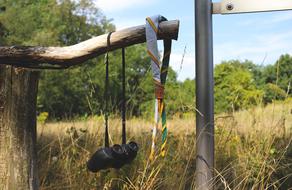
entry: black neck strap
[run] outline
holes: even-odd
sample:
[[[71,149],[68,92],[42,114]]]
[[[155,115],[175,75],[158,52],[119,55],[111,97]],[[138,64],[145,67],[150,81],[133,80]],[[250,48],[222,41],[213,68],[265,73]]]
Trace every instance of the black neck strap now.
[[[122,48],[122,144],[126,144],[126,99],[125,94],[126,89],[125,72],[125,48]]]
[[[112,32],[110,32],[107,37],[107,50],[105,60],[106,69],[105,80],[105,89],[104,93],[105,105],[104,111],[105,121],[105,142],[104,146],[107,147],[109,147],[109,141],[108,124],[108,107],[109,95],[108,91],[109,85],[109,55],[108,55],[110,47],[110,39]]]
[[[109,113],[108,109],[109,93],[109,55],[110,43],[110,39],[112,32],[110,32],[107,37],[107,50],[105,58],[106,71],[105,78],[105,89],[104,93],[105,105],[104,111],[105,119],[105,147],[109,147],[109,141],[108,122],[108,117]],[[122,48],[122,103],[121,107],[122,113],[122,144],[126,144],[126,99],[125,94],[126,89],[125,63],[125,48]]]
[[[109,147],[109,140],[108,123],[108,119],[109,113],[108,109],[109,93],[109,54],[108,56],[110,45],[110,37],[112,33],[113,32],[110,32],[107,37],[107,50],[105,58],[106,71],[105,76],[105,89],[104,93],[105,105],[104,111],[105,121],[105,147]],[[125,66],[125,48],[122,48],[122,103],[121,107],[122,113],[122,144],[126,144],[126,96],[125,98],[126,90],[126,85]]]

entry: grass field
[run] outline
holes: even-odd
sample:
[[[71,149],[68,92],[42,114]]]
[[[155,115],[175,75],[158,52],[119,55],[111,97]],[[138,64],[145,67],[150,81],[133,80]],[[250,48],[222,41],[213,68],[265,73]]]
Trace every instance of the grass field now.
[[[103,133],[104,129],[102,117],[95,117],[80,121],[57,122],[38,125],[38,148],[40,185],[42,190],[65,189],[140,189],[146,190],[159,189],[175,190],[184,189],[194,189],[195,175],[195,119],[191,113],[183,118],[173,118],[168,120],[169,133],[168,138],[168,152],[165,158],[158,157],[154,162],[150,163],[148,159],[151,141],[151,130],[152,122],[141,118],[131,119],[127,121],[128,140],[135,140],[140,146],[139,154],[134,162],[119,170],[109,170],[94,174],[87,171],[85,163],[93,152],[103,144]],[[216,161],[214,186],[218,189],[287,189],[292,188],[292,100],[286,102],[276,103],[264,107],[259,107],[230,114],[217,115],[215,121]],[[113,118],[110,122],[110,139],[112,143],[121,143],[121,120]]]

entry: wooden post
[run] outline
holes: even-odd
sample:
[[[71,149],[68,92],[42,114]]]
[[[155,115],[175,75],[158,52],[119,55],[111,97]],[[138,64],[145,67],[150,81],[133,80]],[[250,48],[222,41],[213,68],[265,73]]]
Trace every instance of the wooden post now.
[[[38,189],[37,175],[36,154],[36,99],[37,95],[38,73],[36,72],[16,69],[10,66],[0,66],[0,190],[25,190],[29,189],[33,190]]]

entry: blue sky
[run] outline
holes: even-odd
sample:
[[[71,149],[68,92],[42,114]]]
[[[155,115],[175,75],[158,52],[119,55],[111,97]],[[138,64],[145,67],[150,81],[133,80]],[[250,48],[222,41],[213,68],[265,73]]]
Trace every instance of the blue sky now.
[[[217,64],[224,60],[236,59],[243,60],[247,59],[252,61],[257,64],[271,64],[275,62],[281,54],[286,53],[292,54],[292,11],[286,11],[282,12],[244,14],[236,15],[213,15],[213,22],[214,58],[214,63]],[[182,80],[195,77],[195,52],[194,21],[194,0],[104,0],[95,0],[97,6],[102,9],[104,14],[109,18],[112,18],[114,23],[118,29],[144,24],[146,17],[157,14],[161,14],[170,20],[180,19],[180,29],[178,41],[174,41],[173,46],[173,50],[171,58],[171,65],[173,69],[179,73],[178,78]],[[186,47],[186,53],[183,61],[182,68],[180,67],[185,47]]]

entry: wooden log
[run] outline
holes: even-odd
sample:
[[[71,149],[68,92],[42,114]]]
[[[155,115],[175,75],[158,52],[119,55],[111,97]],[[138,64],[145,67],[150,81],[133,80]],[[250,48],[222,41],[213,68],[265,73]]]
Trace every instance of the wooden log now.
[[[12,65],[20,67],[31,68],[45,68],[53,66],[56,66],[56,68],[66,68],[78,64],[82,63],[92,58],[105,53],[107,50],[107,34],[103,34],[105,35],[98,36],[82,42],[75,45],[64,47],[28,47],[18,46],[4,47],[0,47],[0,64]],[[145,42],[146,41],[145,30],[145,25],[141,25],[114,32],[111,35],[111,44],[108,51],[111,51],[123,47],[131,46],[132,45]],[[179,28],[179,20],[174,20],[172,21],[165,21],[160,23],[159,27],[158,38],[161,39],[173,39],[177,40]]]

